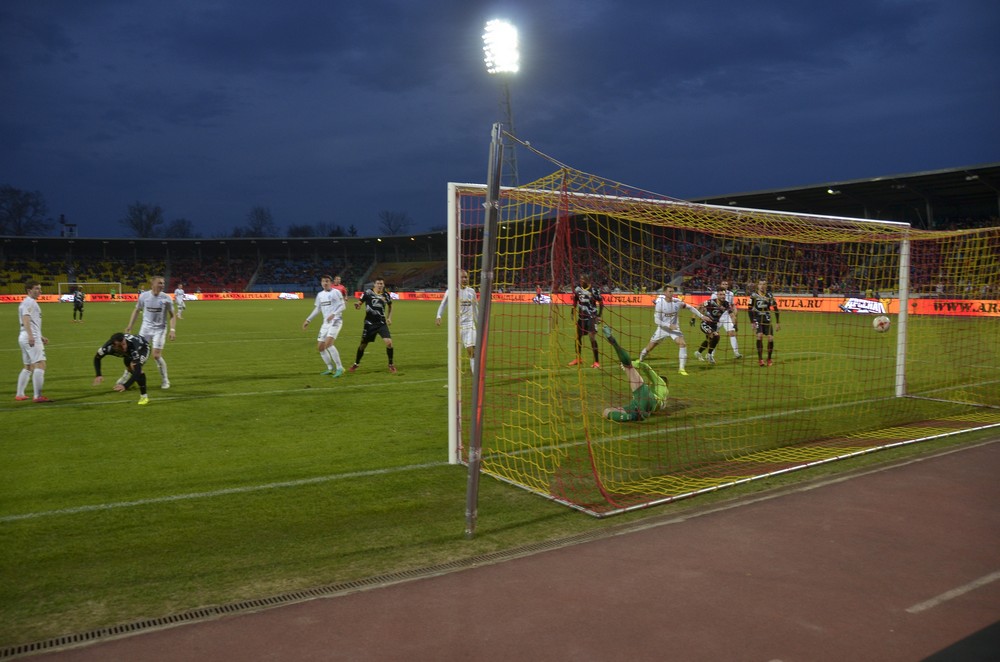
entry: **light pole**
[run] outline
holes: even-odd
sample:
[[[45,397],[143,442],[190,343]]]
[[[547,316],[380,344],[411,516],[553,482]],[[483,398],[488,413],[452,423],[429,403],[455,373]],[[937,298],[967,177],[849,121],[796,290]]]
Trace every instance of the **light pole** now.
[[[487,22],[483,36],[485,65],[489,74],[498,76],[502,85],[501,107],[505,129],[510,134],[515,134],[509,81],[511,76],[519,71],[520,61],[517,30],[509,21],[494,19]],[[509,138],[503,137],[503,183],[512,186],[518,186],[517,162],[513,143]]]

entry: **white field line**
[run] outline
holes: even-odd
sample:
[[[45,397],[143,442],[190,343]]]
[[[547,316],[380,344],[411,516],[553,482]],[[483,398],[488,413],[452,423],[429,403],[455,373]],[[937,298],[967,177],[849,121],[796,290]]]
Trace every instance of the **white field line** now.
[[[916,614],[931,609],[958,597],[987,585],[1000,578],[1000,570],[984,576],[964,585],[948,591],[930,599],[912,606],[906,609],[907,613]]]
[[[391,474],[448,465],[447,461],[423,464],[322,476],[294,480],[176,495],[169,495],[129,501],[80,506],[53,510],[11,515],[0,517],[0,523],[34,519],[50,516],[104,511],[116,509],[223,496],[310,485],[342,480]]]

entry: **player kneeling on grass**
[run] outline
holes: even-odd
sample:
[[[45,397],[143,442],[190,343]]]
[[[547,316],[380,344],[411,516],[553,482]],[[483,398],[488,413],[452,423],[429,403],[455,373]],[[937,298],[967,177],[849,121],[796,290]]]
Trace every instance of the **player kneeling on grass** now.
[[[665,408],[667,398],[669,393],[666,381],[642,361],[633,363],[630,356],[617,342],[608,326],[604,325],[602,329],[603,334],[617,352],[623,368],[628,375],[632,396],[630,402],[621,407],[610,407],[605,409],[603,415],[610,420],[620,422],[642,421],[649,417],[655,410]]]
[[[114,333],[108,341],[97,350],[94,359],[94,365],[96,376],[92,385],[100,385],[103,381],[101,363],[102,359],[109,354],[123,358],[125,367],[129,374],[127,382],[114,384],[114,390],[121,392],[126,390],[134,383],[138,384],[140,391],[139,406],[148,404],[146,375],[143,371],[143,366],[149,357],[151,352],[149,342],[141,336],[121,333]]]

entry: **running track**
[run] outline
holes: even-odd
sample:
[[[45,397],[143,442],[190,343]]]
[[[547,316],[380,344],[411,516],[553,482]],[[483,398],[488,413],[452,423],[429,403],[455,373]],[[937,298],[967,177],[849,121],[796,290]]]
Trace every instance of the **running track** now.
[[[800,486],[702,510],[657,519],[607,537],[489,565],[343,595],[206,621],[29,657],[32,661],[345,660],[577,660],[745,660],[749,661],[900,660],[1000,660],[1000,439],[939,455]],[[490,518],[487,503],[480,510],[481,522]]]

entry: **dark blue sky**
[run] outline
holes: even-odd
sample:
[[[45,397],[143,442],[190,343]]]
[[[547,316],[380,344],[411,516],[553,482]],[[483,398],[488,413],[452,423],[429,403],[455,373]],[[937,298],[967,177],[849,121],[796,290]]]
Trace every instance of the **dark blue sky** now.
[[[407,212],[417,232],[445,224],[447,181],[484,182],[491,124],[500,117],[500,87],[482,65],[482,27],[488,18],[505,17],[519,26],[523,69],[512,83],[515,129],[531,145],[574,167],[656,193],[688,198],[880,176],[1000,161],[1000,7],[996,0],[842,0],[830,3],[780,1],[556,0],[485,3],[465,0],[333,2],[253,0],[4,0],[0,5],[0,183],[43,192],[53,216],[65,214],[84,236],[123,236],[119,220],[133,201],[161,204],[167,220],[186,217],[205,238],[230,233],[256,204],[270,208],[278,227],[325,222],[377,234],[380,211]],[[519,154],[520,181],[549,173]]]

